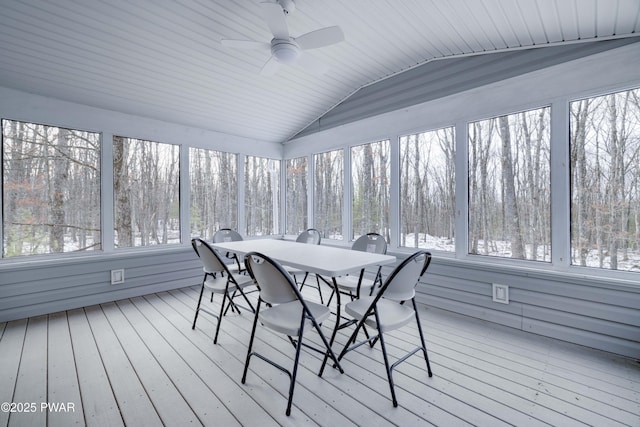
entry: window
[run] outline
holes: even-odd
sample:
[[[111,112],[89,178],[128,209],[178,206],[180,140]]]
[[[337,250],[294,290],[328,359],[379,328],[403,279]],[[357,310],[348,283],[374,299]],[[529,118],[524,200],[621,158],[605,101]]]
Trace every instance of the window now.
[[[114,212],[115,246],[121,248],[180,243],[179,190],[179,146],[124,137],[114,136],[113,141],[114,186]]]
[[[101,249],[100,206],[100,135],[96,133],[2,119],[3,209],[3,257],[96,250]]]
[[[218,229],[229,228],[236,230],[238,226],[237,217],[237,155],[218,151],[195,148],[190,148],[190,181],[191,185],[190,206],[190,231],[192,237],[199,237],[209,240]]]
[[[307,157],[293,158],[286,161],[286,228],[285,233],[290,234],[297,235],[308,228],[307,203],[308,186],[307,183]]]
[[[423,248],[455,252],[455,148],[454,127],[440,129],[400,137],[400,247]]]
[[[280,161],[252,156],[245,156],[245,218],[246,224],[245,235],[252,236],[279,234],[280,192]]]
[[[386,238],[388,243],[390,239],[390,220],[389,213],[390,191],[390,143],[388,139],[351,148],[352,223],[352,241],[360,236],[372,232],[377,232]]]
[[[324,238],[343,240],[342,229],[343,198],[344,196],[343,184],[344,180],[343,175],[343,150],[336,150],[315,155],[314,184],[314,220],[315,228],[319,230]]]
[[[640,89],[626,91],[572,102],[570,108],[571,147],[570,152],[571,174],[571,263],[578,266],[602,268],[614,270],[640,271],[640,232],[638,226],[640,219]]]
[[[493,118],[469,124],[469,253],[540,261],[550,261],[551,254],[550,229],[550,108],[547,107]]]

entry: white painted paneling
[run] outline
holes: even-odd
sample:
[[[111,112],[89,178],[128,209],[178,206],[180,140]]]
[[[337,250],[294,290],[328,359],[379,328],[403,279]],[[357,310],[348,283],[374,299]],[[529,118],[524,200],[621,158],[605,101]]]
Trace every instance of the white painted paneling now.
[[[427,102],[346,124],[320,132],[305,135],[285,146],[285,158],[291,158],[306,154],[310,145],[315,152],[387,138],[452,125],[460,121],[465,127],[467,122],[516,111],[539,107],[560,99],[573,99],[604,93],[608,91],[634,87],[640,85],[640,43],[633,44],[511,78]]]
[[[44,97],[0,86],[0,118],[11,119],[106,133],[167,143],[186,144],[197,147],[215,149],[235,153],[242,153],[274,158],[280,158],[282,154],[282,145],[235,135],[226,134],[201,128],[196,128],[119,112],[89,107],[48,97]]]
[[[637,35],[640,3],[636,0],[457,0],[453,1],[377,0],[297,0],[297,10],[286,18],[293,37],[326,26],[341,25],[347,41],[336,45],[303,53],[327,64],[331,70],[323,76],[315,76],[296,66],[284,68],[273,77],[261,77],[258,72],[269,56],[269,52],[225,48],[219,42],[223,39],[250,39],[269,42],[271,35],[263,18],[259,1],[195,0],[152,2],[13,0],[0,4],[0,43],[4,51],[0,69],[0,86],[119,112],[245,137],[249,141],[285,142],[358,89],[433,59],[553,43],[592,40]]]
[[[177,248],[172,251],[165,250],[139,251],[133,253],[107,256],[82,257],[60,261],[44,261],[0,266],[0,274],[2,278],[0,285],[0,322],[20,318],[76,308],[165,290],[174,289],[199,283],[202,278],[201,265],[191,248]],[[125,269],[125,283],[116,285],[110,285],[110,273],[111,269]]]
[[[511,269],[454,262],[435,256],[433,261],[417,290],[419,301],[427,305],[515,328],[635,358],[640,354],[640,327],[637,309],[640,303],[640,293],[639,289],[612,290],[606,280],[602,280],[600,285],[594,281],[586,281],[578,275],[564,277],[560,275],[553,277],[541,271],[517,272]],[[491,283],[508,284],[510,304],[499,304],[492,302]]]
[[[530,49],[464,57],[435,60],[361,89],[296,136],[293,140],[307,134],[346,124],[387,112],[409,107],[514,77],[597,53],[640,41],[639,37],[585,44],[562,45],[540,49]]]

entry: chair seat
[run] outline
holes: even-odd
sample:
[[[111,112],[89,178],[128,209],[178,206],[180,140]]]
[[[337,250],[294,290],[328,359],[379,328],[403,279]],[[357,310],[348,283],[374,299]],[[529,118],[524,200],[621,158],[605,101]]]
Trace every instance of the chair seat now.
[[[281,304],[264,310],[259,313],[259,318],[262,324],[276,331],[290,336],[294,336],[299,334],[300,321],[302,312],[302,306],[298,300]],[[305,301],[309,309],[316,321],[320,324],[330,316],[330,309],[323,305],[311,302]],[[313,327],[310,321],[305,321],[305,328]]]
[[[214,293],[224,293],[226,288],[227,282],[228,277],[219,274],[214,277],[208,276],[204,283],[204,287],[210,291]],[[253,280],[249,276],[239,275],[235,275],[233,276],[238,284],[229,283],[228,291],[231,292],[235,291],[238,287],[242,289],[252,284]]]
[[[383,332],[395,330],[409,323],[414,317],[414,312],[413,308],[407,305],[402,305],[397,302],[382,298],[377,303],[378,314],[381,321],[380,328]],[[345,311],[359,321],[365,316],[366,312],[370,307],[375,297],[374,295],[369,297],[361,297],[360,299],[350,302],[345,305]],[[364,321],[367,325],[373,328],[377,328],[374,316],[370,316]]]
[[[339,289],[348,292],[356,293],[358,287],[359,277],[356,275],[352,275],[348,276],[337,277],[336,281]],[[360,286],[361,291],[371,289],[374,285],[376,281],[366,278],[362,277],[362,282]]]

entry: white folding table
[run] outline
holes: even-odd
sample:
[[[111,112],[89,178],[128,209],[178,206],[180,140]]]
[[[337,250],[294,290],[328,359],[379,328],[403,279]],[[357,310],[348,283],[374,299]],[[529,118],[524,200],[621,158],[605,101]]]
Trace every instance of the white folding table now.
[[[253,251],[261,253],[289,267],[293,267],[325,277],[331,278],[336,293],[336,323],[329,343],[332,345],[340,325],[341,311],[340,293],[337,285],[336,278],[346,274],[358,272],[367,267],[375,267],[394,263],[396,260],[395,256],[386,255],[352,250],[323,245],[313,245],[284,240],[268,239],[256,239],[239,241],[211,243],[214,248],[224,251],[231,252],[243,257],[248,253]]]

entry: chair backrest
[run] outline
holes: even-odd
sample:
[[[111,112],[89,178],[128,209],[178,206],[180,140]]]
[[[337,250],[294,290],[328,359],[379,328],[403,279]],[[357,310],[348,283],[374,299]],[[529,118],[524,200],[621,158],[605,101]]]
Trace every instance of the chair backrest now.
[[[361,236],[352,244],[352,250],[381,254],[386,254],[387,248],[387,243],[383,236],[377,233],[370,233]]]
[[[321,236],[320,232],[316,229],[309,229],[299,234],[298,238],[297,236],[296,242],[311,244],[319,245],[321,242]]]
[[[212,240],[213,243],[219,243],[235,241],[242,241],[243,237],[237,232],[228,228],[224,228],[219,230],[214,233]]]
[[[423,250],[416,252],[402,262],[391,274],[384,283],[379,292],[379,296],[396,301],[404,301],[412,299],[415,295],[415,288],[431,262],[431,253]]]
[[[245,265],[250,275],[257,285],[259,289],[261,299],[267,303],[272,304],[280,304],[302,299],[300,294],[293,280],[287,271],[276,261],[258,252],[251,252],[245,255]]]
[[[224,272],[230,276],[231,275],[225,263],[220,258],[217,252],[205,240],[198,238],[193,238],[191,241],[193,249],[199,257],[204,266],[204,270],[208,273]]]

